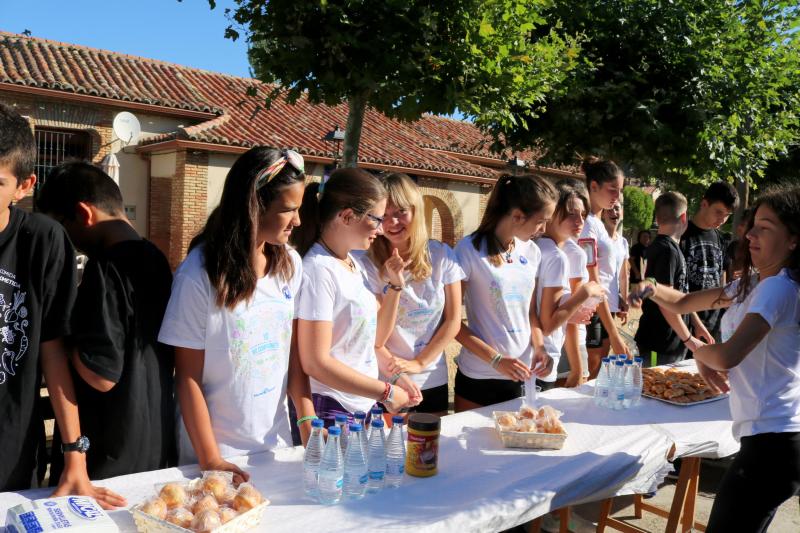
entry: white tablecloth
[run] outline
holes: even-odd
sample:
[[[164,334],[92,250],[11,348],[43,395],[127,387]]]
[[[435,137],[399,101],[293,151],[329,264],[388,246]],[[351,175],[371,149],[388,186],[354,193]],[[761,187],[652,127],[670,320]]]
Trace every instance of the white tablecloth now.
[[[595,407],[592,397],[592,383],[577,389],[555,389],[542,394],[539,401],[561,410],[568,437],[562,450],[548,451],[505,449],[494,430],[491,415],[492,410],[517,410],[522,400],[443,417],[438,475],[431,478],[406,477],[400,489],[388,489],[359,501],[326,507],[305,500],[301,488],[302,449],[294,448],[233,459],[250,472],[254,483],[272,502],[264,514],[262,530],[279,531],[413,530],[424,531],[493,531],[511,528],[562,506],[652,490],[666,466],[666,457],[674,444],[674,456],[724,457],[738,451],[738,443],[732,438],[728,400],[681,408],[647,398],[635,409],[616,411]],[[154,484],[197,477],[197,467],[183,467],[119,477],[97,482],[125,496],[132,505],[154,494]],[[27,499],[46,497],[50,490],[38,490],[0,494],[0,518],[5,516],[7,508]],[[126,510],[110,513],[123,531],[134,531],[133,523]]]

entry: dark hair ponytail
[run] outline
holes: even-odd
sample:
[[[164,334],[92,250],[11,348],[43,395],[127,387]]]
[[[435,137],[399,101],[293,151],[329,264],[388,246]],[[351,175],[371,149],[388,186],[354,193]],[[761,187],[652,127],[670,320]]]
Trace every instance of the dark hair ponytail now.
[[[623,173],[617,164],[610,160],[604,160],[594,156],[589,156],[582,161],[581,168],[586,178],[586,183],[587,189],[590,189],[591,183],[595,182],[601,185],[608,182],[616,180]]]
[[[226,178],[220,203],[209,216],[203,229],[190,244],[190,250],[202,243],[205,266],[211,285],[217,292],[216,301],[217,306],[232,309],[242,301],[250,299],[255,291],[258,278],[252,263],[259,218],[283,188],[305,181],[305,174],[288,163],[267,183],[259,188],[256,182],[259,173],[286,155],[281,150],[265,147],[253,147],[238,158],[230,169]],[[262,251],[268,260],[268,275],[287,281],[294,275],[294,267],[285,245],[265,244]]]
[[[480,224],[472,236],[472,243],[475,249],[479,251],[483,241],[486,242],[488,256],[491,263],[497,265],[501,264],[501,245],[495,236],[495,230],[500,220],[514,209],[519,209],[526,217],[530,217],[550,203],[554,203],[558,197],[554,187],[547,179],[532,175],[515,176],[511,175],[503,175],[497,181],[490,195]]]
[[[336,217],[338,213],[345,209],[350,209],[358,216],[363,216],[379,202],[387,197],[387,192],[379,180],[368,172],[358,168],[342,168],[334,171],[324,185],[317,183],[310,183],[306,187],[300,209],[301,225],[293,230],[291,241],[301,256],[305,255],[319,238],[324,226]]]

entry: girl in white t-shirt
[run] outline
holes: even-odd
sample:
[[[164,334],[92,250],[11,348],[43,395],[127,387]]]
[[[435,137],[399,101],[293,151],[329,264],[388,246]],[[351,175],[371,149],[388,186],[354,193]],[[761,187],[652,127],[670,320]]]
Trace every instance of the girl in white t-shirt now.
[[[200,235],[193,241],[188,255],[175,273],[171,296],[158,340],[175,347],[176,385],[182,419],[179,435],[179,459],[181,464],[199,463],[202,470],[228,470],[244,480],[249,476],[224,458],[293,445],[286,399],[288,393],[301,416],[310,417],[313,413],[308,377],[303,372],[292,343],[296,301],[303,271],[299,255],[287,246],[290,231],[300,223],[298,215],[305,180],[302,157],[294,152],[256,146],[238,158],[227,175],[219,206],[213,211]]]
[[[462,325],[456,338],[462,345],[455,382],[455,411],[462,411],[509,400],[523,395],[523,384],[533,373],[538,377],[550,375],[554,363],[544,349],[541,329],[533,296],[541,254],[533,239],[543,231],[555,208],[556,193],[554,187],[545,179],[533,176],[505,176],[498,179],[490,195],[480,225],[476,231],[462,239],[456,246],[456,255],[466,277],[462,285],[468,322]]]
[[[616,264],[616,275],[612,280],[609,291],[608,302],[612,315],[620,319],[623,326],[627,321],[627,314],[628,306],[627,302],[628,294],[629,267],[628,263],[629,253],[627,240],[619,230],[623,220],[623,197],[621,193],[619,200],[609,209],[603,210],[601,218],[608,233],[616,248],[615,254]]]
[[[591,157],[583,161],[582,168],[586,177],[586,182],[590,200],[590,211],[587,217],[580,237],[595,240],[597,252],[596,265],[588,267],[590,280],[599,282],[608,293],[616,273],[616,254],[617,247],[611,239],[600,218],[603,210],[610,208],[619,200],[624,183],[624,176],[620,168],[613,162]],[[613,351],[618,354],[627,353],[628,349],[617,330],[614,319],[607,300],[599,304],[595,315],[587,328],[587,337],[586,344],[589,355],[589,369],[591,377],[595,377],[599,371],[601,359],[608,351],[608,345],[603,347],[606,337]]]
[[[645,280],[642,288],[654,292],[650,299],[670,311],[681,314],[720,307],[728,307],[722,322],[722,342],[702,346],[693,353],[699,369],[708,384],[723,391],[730,389],[730,403],[734,436],[741,442],[741,448],[726,474],[718,491],[707,527],[708,532],[765,532],[778,506],[800,492],[800,187],[778,186],[769,189],[757,199],[742,248],[744,272],[750,273],[720,289],[710,289],[685,295],[668,287]]]
[[[461,281],[465,276],[451,248],[445,244],[428,238],[424,214],[423,197],[416,185],[406,174],[392,174],[382,179],[389,196],[383,224],[383,235],[378,236],[362,259],[372,291],[386,304],[388,292],[399,292],[399,298],[394,308],[395,316],[385,318],[394,324],[394,328],[382,328],[385,336],[377,339],[378,355],[386,355],[391,380],[407,373],[422,391],[423,401],[413,411],[446,414],[448,407],[448,373],[443,350],[455,337],[461,326]],[[382,266],[394,254],[399,255],[406,264],[405,278],[399,286],[391,284]]]
[[[399,291],[390,291],[383,308],[369,288],[362,267],[353,258],[350,252],[367,249],[381,232],[386,202],[386,190],[376,178],[362,169],[346,168],[335,170],[324,185],[313,183],[308,185],[304,194],[301,212],[303,223],[291,237],[303,259],[303,283],[298,305],[298,342],[300,359],[310,378],[315,410],[329,428],[338,413],[350,416],[357,411],[369,411],[378,400],[390,410],[395,411],[419,401],[419,390],[407,376],[401,376],[396,385],[379,380],[379,361],[376,356],[376,338],[382,328],[392,329],[393,323],[378,316],[393,313],[391,298],[399,299]],[[384,264],[387,280],[395,286],[403,283],[404,261],[393,255]]]
[[[536,283],[536,298],[544,340],[544,346],[548,354],[554,361],[554,368],[550,374],[542,377],[540,385],[545,389],[554,387],[557,376],[558,361],[566,338],[568,320],[582,325],[588,322],[594,311],[594,306],[587,305],[589,299],[602,299],[606,293],[597,282],[585,282],[573,293],[571,289],[569,274],[569,260],[564,250],[566,242],[579,235],[589,208],[589,202],[585,187],[576,180],[565,179],[558,182],[556,186],[558,198],[553,218],[547,225],[545,233],[536,240],[542,255]],[[575,353],[570,361],[570,369],[576,368],[578,376],[582,375],[582,363]]]

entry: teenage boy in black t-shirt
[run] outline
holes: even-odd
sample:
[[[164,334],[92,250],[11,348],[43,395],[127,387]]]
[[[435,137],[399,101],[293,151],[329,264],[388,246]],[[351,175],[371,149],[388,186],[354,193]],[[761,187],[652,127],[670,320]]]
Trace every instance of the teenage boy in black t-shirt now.
[[[39,403],[41,379],[44,374],[55,417],[62,430],[62,440],[54,440],[54,449],[63,454],[66,466],[59,480],[55,495],[80,494],[92,496],[106,508],[125,504],[124,499],[106,489],[92,487],[86,472],[87,441],[82,437],[74,390],[62,337],[69,333],[69,315],[75,296],[75,261],[73,249],[62,227],[44,216],[24,211],[10,205],[25,197],[35,185],[34,164],[37,152],[29,123],[8,106],[0,103],[0,492],[31,488],[34,478],[37,450],[45,438]]]
[[[71,321],[71,357],[82,428],[92,443],[92,453],[88,457],[88,472],[94,478],[104,478],[165,468],[176,463],[173,388],[174,357],[172,348],[157,342],[157,337],[170,295],[172,274],[164,254],[136,232],[124,214],[122,196],[116,183],[100,169],[88,163],[75,161],[62,164],[52,170],[39,194],[38,208],[63,224],[75,245],[88,256]],[[58,458],[54,456],[53,469],[58,470]]]
[[[668,192],[659,196],[655,203],[655,217],[659,227],[657,236],[647,249],[647,269],[644,278],[655,278],[657,282],[670,286],[682,292],[687,292],[687,274],[685,261],[679,246],[679,241],[687,226],[687,202],[684,196],[675,192]],[[704,343],[693,336],[688,328],[689,318],[695,323],[699,321],[696,315],[683,316],[668,312],[648,299],[642,306],[642,314],[635,338],[640,353],[644,358],[645,364],[649,365],[651,360],[650,353],[656,352],[658,365],[671,363],[684,360],[687,349],[693,351]]]
[[[715,182],[707,189],[700,203],[700,207],[688,224],[688,228],[681,238],[680,247],[687,264],[688,290],[691,292],[720,287],[726,283],[727,251],[728,240],[719,229],[726,221],[738,204],[738,195],[734,187],[726,182]],[[721,320],[724,310],[717,309],[698,312],[701,323],[692,328],[695,336],[707,342],[719,341]]]

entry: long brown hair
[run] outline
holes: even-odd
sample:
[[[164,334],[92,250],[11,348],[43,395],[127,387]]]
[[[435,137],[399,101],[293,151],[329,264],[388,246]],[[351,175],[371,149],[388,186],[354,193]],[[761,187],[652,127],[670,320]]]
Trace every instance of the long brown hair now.
[[[481,221],[471,238],[474,248],[479,252],[482,242],[486,241],[487,253],[491,265],[498,266],[502,263],[501,255],[504,250],[495,235],[495,230],[499,222],[515,208],[520,210],[526,217],[530,217],[558,198],[555,188],[547,179],[532,175],[515,176],[511,175],[503,175],[497,181],[490,195]]]
[[[749,248],[749,242],[745,235],[753,228],[756,213],[760,206],[767,206],[775,213],[779,220],[787,229],[790,235],[800,238],[800,186],[791,184],[779,184],[768,188],[761,194],[753,205],[747,223],[747,229],[739,245],[739,252],[742,258],[742,274],[734,300],[741,303],[753,289],[752,276],[754,269]],[[788,269],[790,276],[796,283],[800,283],[800,244],[791,253],[784,267]]]
[[[256,179],[260,172],[284,156],[283,151],[267,147],[253,147],[238,158],[227,174],[220,203],[211,213],[204,228],[192,242],[190,249],[202,243],[205,266],[211,285],[216,291],[216,305],[230,309],[252,297],[256,288],[258,277],[252,262],[259,217],[283,189],[296,183],[304,183],[305,174],[288,164],[267,184],[257,189]],[[273,245],[266,242],[262,251],[268,260],[268,275],[287,281],[294,276],[294,267],[285,245]]]
[[[555,186],[558,194],[558,198],[553,216],[553,220],[560,224],[567,216],[567,204],[571,199],[576,198],[582,203],[585,212],[583,217],[590,212],[590,203],[586,186],[582,181],[574,178],[563,178],[557,182]]]
[[[325,184],[311,183],[306,186],[300,210],[301,225],[292,231],[291,242],[303,257],[318,239],[324,226],[336,217],[338,213],[345,209],[350,209],[358,216],[363,216],[388,194],[378,179],[365,170],[357,168],[342,168],[334,171]]]
[[[428,248],[428,235],[425,218],[423,197],[418,187],[408,175],[400,173],[393,173],[380,178],[387,191],[389,202],[398,208],[410,209],[412,216],[412,220],[408,228],[409,236],[409,264],[406,270],[416,282],[430,277],[432,270],[431,260]],[[392,253],[393,246],[384,235],[378,235],[366,254],[383,276],[383,265]]]
[[[591,183],[595,181],[599,185],[616,180],[619,176],[624,174],[616,163],[610,160],[604,160],[594,156],[588,156],[582,161],[581,168],[586,178],[586,188],[591,191]]]

